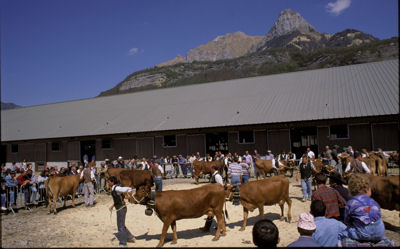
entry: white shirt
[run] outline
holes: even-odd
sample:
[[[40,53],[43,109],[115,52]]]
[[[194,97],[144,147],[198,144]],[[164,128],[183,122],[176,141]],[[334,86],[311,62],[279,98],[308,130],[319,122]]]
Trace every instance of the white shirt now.
[[[197,157],[193,156],[189,158],[189,162],[192,163],[197,159],[195,158]]]
[[[370,173],[370,171],[366,164],[363,162],[361,162],[361,164],[363,168],[366,173]],[[345,172],[348,172],[349,171],[351,167],[350,166],[351,162],[350,161],[347,165],[346,170],[345,168]]]
[[[314,152],[310,150],[307,154],[307,156],[311,159],[313,159],[315,156]]]
[[[213,175],[215,176],[215,181],[223,186],[224,185],[223,182],[222,176],[217,172],[219,171],[215,171]]]
[[[123,187],[115,185],[112,187],[112,190],[115,190],[116,192],[123,193],[132,192],[132,188],[128,187]]]

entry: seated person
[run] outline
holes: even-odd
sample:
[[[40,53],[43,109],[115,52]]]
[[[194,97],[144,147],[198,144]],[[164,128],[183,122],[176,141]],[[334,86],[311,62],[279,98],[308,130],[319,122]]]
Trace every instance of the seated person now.
[[[351,176],[348,185],[349,189],[353,197],[347,204],[345,208],[344,223],[348,226],[346,230],[339,234],[341,239],[348,238],[359,241],[379,242],[385,238],[385,229],[384,224],[381,218],[381,212],[379,204],[371,198],[371,192],[370,183],[368,177],[362,174],[355,174]]]
[[[252,234],[253,238],[253,242],[257,247],[262,248],[269,248],[271,247],[276,248],[280,240],[279,235],[279,231],[275,224],[271,221],[266,219],[262,219],[262,220],[257,221],[253,227]]]
[[[287,246],[290,247],[320,247],[320,246],[312,237],[313,233],[316,231],[316,226],[314,222],[314,218],[311,214],[307,213],[301,213],[299,216],[298,224],[297,225],[298,231],[300,235],[299,239],[292,243]]]
[[[331,218],[325,218],[326,207],[323,201],[319,200],[313,200],[311,204],[311,213],[315,218],[316,231],[313,233],[312,238],[319,244],[324,247],[333,247],[337,246],[338,242],[338,237],[339,233],[346,229],[346,225],[339,221],[335,219]]]

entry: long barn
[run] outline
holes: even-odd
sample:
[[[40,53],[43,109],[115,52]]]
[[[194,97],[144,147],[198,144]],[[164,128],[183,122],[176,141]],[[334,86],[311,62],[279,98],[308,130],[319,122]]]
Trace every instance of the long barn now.
[[[46,162],[61,162],[81,160],[84,154],[95,157],[97,161],[120,156],[131,158],[135,155],[149,157],[153,155],[161,156],[181,154],[185,155],[197,152],[214,154],[217,150],[242,153],[256,149],[263,155],[269,148],[274,153],[279,153],[283,150],[295,152],[298,156],[308,147],[318,154],[327,145],[352,146],[357,149],[375,150],[379,147],[385,150],[399,150],[399,64],[397,59],[378,62],[241,79],[162,89],[42,105],[1,111],[1,162],[20,161],[25,160],[42,164]]]

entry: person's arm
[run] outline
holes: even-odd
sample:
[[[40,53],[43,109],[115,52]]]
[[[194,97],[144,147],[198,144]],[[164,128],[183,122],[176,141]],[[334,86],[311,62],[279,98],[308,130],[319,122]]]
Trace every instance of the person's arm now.
[[[159,165],[158,168],[161,172],[162,177],[164,177],[164,171],[161,165]]]
[[[222,176],[219,174],[218,173],[215,177],[216,182],[222,185],[224,185],[223,182]]]
[[[114,190],[120,193],[127,193],[132,192],[132,188],[128,187],[115,186]]]
[[[84,170],[82,170],[80,174],[80,179],[84,178],[83,177],[83,174]]]
[[[362,166],[365,172],[369,174],[372,172],[370,170],[364,162],[362,162]]]

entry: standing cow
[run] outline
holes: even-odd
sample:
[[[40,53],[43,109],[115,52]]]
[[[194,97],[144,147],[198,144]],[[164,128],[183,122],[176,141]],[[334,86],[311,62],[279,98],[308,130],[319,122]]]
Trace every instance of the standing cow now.
[[[197,188],[185,190],[156,191],[154,209],[157,215],[163,223],[162,232],[158,247],[162,247],[169,225],[173,231],[173,238],[172,245],[177,243],[176,221],[182,219],[197,218],[207,214],[209,221],[214,216],[216,216],[218,227],[213,241],[219,240],[221,231],[223,236],[226,235],[226,231],[223,210],[223,206],[225,202],[225,194],[224,187],[219,184],[208,184]],[[147,203],[150,197],[149,193],[141,186],[138,191],[135,192],[134,198],[130,198],[130,202],[135,204],[140,202],[140,204]]]
[[[291,206],[292,202],[289,196],[289,181],[282,175],[280,176],[275,176],[265,179],[254,181],[249,182],[240,185],[240,201],[243,207],[243,224],[239,231],[244,231],[247,223],[248,213],[254,211],[257,207],[259,210],[259,215],[260,219],[264,219],[264,205],[272,205],[278,203],[281,209],[281,220],[285,219],[284,218],[284,203],[286,202],[288,206],[288,211],[287,215],[289,224],[291,220]],[[230,201],[233,200],[233,194],[237,187],[230,185],[225,187],[226,192],[226,196]]]
[[[64,202],[64,208],[66,205],[66,200],[68,195],[72,195],[72,206],[75,207],[75,197],[77,190],[79,186],[79,183],[84,180],[80,178],[80,174],[75,174],[77,175],[72,175],[60,177],[54,176],[49,177],[45,182],[46,195],[47,197],[49,208],[49,213],[52,213],[52,205],[51,203],[53,198],[53,212],[56,215],[56,202],[59,197],[65,197]]]
[[[203,174],[209,174],[211,178],[211,167],[212,165],[216,165],[218,169],[219,173],[220,171],[221,173],[224,166],[224,164],[222,160],[211,161],[211,162],[195,160],[193,163],[193,171],[196,184],[199,184],[199,176]]]

